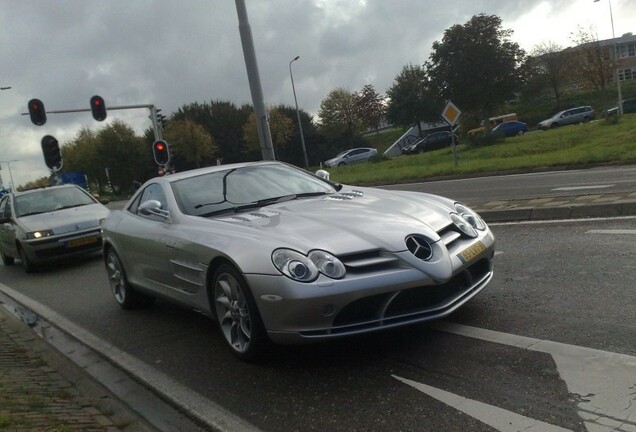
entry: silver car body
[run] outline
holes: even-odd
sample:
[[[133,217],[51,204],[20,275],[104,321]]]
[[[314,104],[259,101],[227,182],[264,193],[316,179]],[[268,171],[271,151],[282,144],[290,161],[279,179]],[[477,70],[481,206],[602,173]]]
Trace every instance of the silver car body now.
[[[484,288],[493,276],[494,237],[485,223],[474,239],[466,237],[451,220],[450,214],[457,212],[454,201],[430,194],[345,186],[338,190],[323,180],[330,192],[317,196],[288,200],[243,211],[197,216],[187,214],[205,203],[186,203],[189,198],[175,195],[175,182],[223,170],[266,169],[273,166],[296,171],[302,170],[275,162],[260,162],[213,167],[156,178],[147,182],[121,211],[113,211],[103,225],[105,249],[113,248],[120,257],[129,283],[141,292],[170,299],[211,316],[215,314],[209,285],[211,276],[221,263],[229,263],[237,268],[246,281],[253,295],[269,338],[278,343],[292,343],[357,334],[439,318],[450,314]],[[321,274],[312,282],[300,282],[282,274],[273,263],[273,252],[283,247],[305,255],[314,250],[326,251],[341,260],[347,271],[343,278],[334,279]],[[141,214],[141,196],[151,188],[160,188],[163,217]],[[431,257],[424,261],[413,254],[420,253],[419,246],[430,248]],[[302,171],[302,177],[317,178]],[[205,188],[199,188],[193,195],[201,194]]]
[[[591,106],[580,106],[582,107],[573,108],[559,112],[550,118],[542,121],[538,123],[537,128],[545,130],[565,125],[590,121],[595,119],[595,113]]]
[[[360,163],[367,162],[371,158],[377,154],[377,150],[373,148],[354,148],[342,152],[333,158],[326,161],[324,165],[328,167],[332,167],[355,164]]]
[[[40,263],[70,256],[102,250],[101,223],[111,211],[84,190],[74,185],[63,185],[7,194],[0,202],[0,216],[3,220],[0,224],[0,250],[4,260],[26,259],[33,263]]]

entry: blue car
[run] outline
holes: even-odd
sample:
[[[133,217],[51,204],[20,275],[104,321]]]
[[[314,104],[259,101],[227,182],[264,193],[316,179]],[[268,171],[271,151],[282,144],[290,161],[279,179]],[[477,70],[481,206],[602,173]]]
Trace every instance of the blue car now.
[[[528,131],[527,124],[523,122],[517,121],[507,121],[509,122],[504,122],[498,125],[492,129],[491,134],[496,135],[502,135],[508,137],[519,135],[522,135]]]

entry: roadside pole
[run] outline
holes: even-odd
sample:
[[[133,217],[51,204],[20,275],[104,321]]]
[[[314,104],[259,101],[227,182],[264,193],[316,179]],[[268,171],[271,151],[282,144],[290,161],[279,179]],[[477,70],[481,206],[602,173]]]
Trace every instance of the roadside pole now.
[[[445,122],[449,125],[450,129],[451,137],[451,144],[453,152],[453,157],[455,167],[458,165],[457,158],[456,144],[455,140],[454,127],[458,120],[461,115],[461,111],[449,100],[446,105],[441,115]]]

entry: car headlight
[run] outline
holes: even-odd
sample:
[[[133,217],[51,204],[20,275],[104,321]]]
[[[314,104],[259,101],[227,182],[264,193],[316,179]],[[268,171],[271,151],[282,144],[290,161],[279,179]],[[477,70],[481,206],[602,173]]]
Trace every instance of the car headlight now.
[[[469,222],[460,215],[456,213],[451,213],[450,216],[452,220],[456,227],[460,229],[461,232],[470,237],[474,238],[478,236],[477,232]]]
[[[282,273],[292,279],[302,282],[310,282],[318,278],[319,270],[309,258],[295,251],[287,249],[277,249],[272,254],[272,260],[276,268]]]
[[[344,264],[339,259],[328,253],[320,250],[314,250],[309,253],[308,257],[322,274],[334,279],[339,279],[345,276],[346,270]]]
[[[478,230],[482,231],[486,229],[486,225],[482,218],[475,212],[468,207],[460,203],[455,203],[455,209],[465,220],[469,222],[472,227]]]
[[[38,239],[51,236],[53,235],[53,231],[51,230],[42,230],[38,231],[26,232],[26,238],[29,239]]]
[[[276,249],[272,255],[272,260],[275,266],[280,272],[294,280],[302,282],[313,282],[318,276],[321,273],[328,277],[335,279],[340,279],[347,273],[344,265],[340,260],[329,253],[324,251],[318,250],[311,251],[307,256],[293,250],[287,249]]]

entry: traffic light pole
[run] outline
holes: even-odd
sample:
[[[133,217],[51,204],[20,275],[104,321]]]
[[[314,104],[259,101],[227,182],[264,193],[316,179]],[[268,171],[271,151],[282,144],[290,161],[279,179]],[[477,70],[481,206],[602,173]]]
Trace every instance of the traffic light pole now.
[[[160,128],[158,127],[157,116],[157,110],[154,104],[141,104],[139,105],[111,106],[106,107],[108,111],[115,110],[120,110],[135,109],[144,108],[149,109],[151,114],[150,118],[152,122],[153,132],[156,141],[162,139]],[[91,108],[87,109],[76,109],[60,110],[46,111],[46,114],[61,114],[66,113],[87,112],[91,112]],[[29,113],[20,113],[23,115],[29,115]]]

